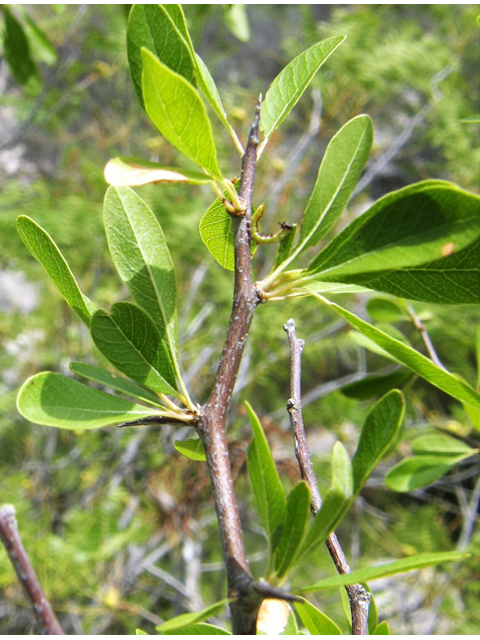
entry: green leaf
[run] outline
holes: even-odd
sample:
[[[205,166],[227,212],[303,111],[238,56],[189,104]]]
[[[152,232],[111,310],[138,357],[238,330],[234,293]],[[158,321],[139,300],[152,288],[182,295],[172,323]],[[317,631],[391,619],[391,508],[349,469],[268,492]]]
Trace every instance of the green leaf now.
[[[247,42],[250,38],[250,32],[247,14],[246,11],[246,5],[242,4],[233,4],[229,5],[223,5],[224,9],[224,22],[228,29],[236,38],[242,42]]]
[[[392,323],[407,319],[408,317],[398,302],[384,298],[378,298],[376,297],[369,300],[366,305],[366,309],[373,322],[379,322]]]
[[[466,457],[463,455],[449,458],[445,456],[433,456],[421,455],[423,456],[406,458],[391,468],[385,476],[385,483],[387,487],[393,491],[400,492],[407,492],[430,485],[447,473],[461,461]]]
[[[264,528],[270,541],[274,532],[281,523],[287,504],[285,492],[276,468],[275,462],[263,429],[257,416],[248,402],[245,402],[252,429],[253,437],[247,451],[247,466],[250,479],[262,522]]]
[[[463,380],[437,366],[430,360],[410,347],[395,339],[357,317],[341,307],[316,294],[312,294],[331,308],[350,323],[355,328],[395,358],[396,361],[404,365],[435,386],[457,399],[480,409],[480,395]]]
[[[148,633],[140,629],[136,629],[136,635],[149,635]]]
[[[7,5],[3,5],[4,22],[3,45],[3,54],[11,72],[16,81],[32,94],[37,94],[41,89],[42,79],[38,68],[31,56],[30,46],[23,28],[20,23],[14,16]]]
[[[288,618],[287,625],[281,635],[299,635],[299,631],[295,615],[292,609]]]
[[[224,268],[228,270],[234,270],[235,263],[234,233],[232,216],[227,211],[221,199],[217,198],[204,213],[200,221],[199,228],[200,235],[207,248],[216,261]],[[251,256],[255,253],[257,245],[251,242]],[[228,194],[225,192],[224,196],[228,198]]]
[[[200,172],[188,171],[183,169],[165,166],[154,162],[149,162],[141,159],[128,157],[119,157],[109,161],[106,166],[104,172],[104,176],[107,183],[114,186],[121,186],[136,187],[148,184],[161,183],[176,183],[205,184],[213,182],[210,178]]]
[[[460,455],[474,455],[478,450],[470,447],[460,440],[441,434],[421,435],[414,439],[411,444],[413,453],[418,456],[425,455],[430,455],[452,457]]]
[[[405,411],[405,403],[402,395],[398,390],[393,390],[384,396],[369,413],[362,429],[356,452],[352,461],[352,467],[355,493],[356,495],[377,464],[383,457],[397,436],[402,425]]]
[[[17,220],[17,226],[18,232],[23,242],[32,255],[43,267],[63,297],[86,325],[90,326],[92,303],[82,293],[66,261],[50,236],[45,230],[27,216],[20,216]]]
[[[156,627],[156,630],[162,633],[170,633],[196,623],[203,622],[209,618],[217,615],[230,601],[229,599],[224,599],[198,612],[188,613],[180,615]]]
[[[283,577],[288,571],[294,562],[300,545],[305,533],[309,519],[311,498],[310,491],[306,483],[302,481],[295,485],[288,497],[284,520],[281,525],[281,534],[279,538],[275,553],[275,565],[276,573],[279,578]]]
[[[390,631],[388,623],[384,620],[383,622],[379,624],[373,632],[373,635],[390,635]]]
[[[104,222],[108,245],[117,271],[137,304],[148,313],[158,327],[162,336],[166,335],[166,339],[176,367],[176,361],[178,346],[176,308],[176,281],[173,263],[161,228],[153,213],[134,191],[125,187],[110,187],[107,191],[104,203]]]
[[[344,386],[339,390],[347,397],[362,400],[366,400],[378,395],[388,392],[392,389],[402,387],[413,378],[411,371],[400,370],[389,374],[379,375],[369,375],[357,382],[354,382]]]
[[[217,198],[204,213],[200,221],[199,228],[200,235],[209,252],[222,267],[228,270],[234,270],[234,233],[232,216],[227,212],[221,199]]]
[[[404,297],[428,301],[457,303],[480,301],[480,255],[479,249],[480,225],[480,197],[461,190],[454,185],[439,181],[425,181],[390,194],[381,199],[337,236],[309,265],[308,272],[323,280],[358,285]]]
[[[396,574],[454,561],[459,561],[469,556],[469,554],[455,551],[450,552],[432,553],[420,554],[393,562],[368,568],[356,570],[348,574],[344,574],[337,576],[321,580],[300,590],[307,592],[335,588],[347,585],[365,582],[385,577]]]
[[[367,590],[370,594],[370,603],[368,613],[368,629],[369,635],[372,635],[378,627],[378,612],[374,596],[373,595],[367,585],[363,585],[367,588]]]
[[[196,623],[179,629],[175,629],[161,634],[164,635],[228,635],[232,635],[230,632],[217,626],[212,625],[207,623]]]
[[[332,454],[332,477],[330,487],[323,501],[321,509],[316,515],[302,543],[297,556],[297,562],[316,546],[323,543],[341,520],[354,500],[352,468],[348,454],[341,443],[337,442],[334,446]]]
[[[365,115],[360,115],[346,123],[329,143],[322,161],[314,188],[303,217],[300,242],[294,253],[295,257],[306,248],[316,245],[332,227],[345,208],[358,181],[369,155],[373,141],[373,125],[371,119]]]
[[[138,4],[133,6],[129,16],[127,34],[127,51],[130,70],[136,93],[141,105],[145,108],[144,99],[142,91],[142,80],[143,62],[141,50],[144,47],[154,54],[165,65],[182,76],[190,83],[195,85],[195,79],[194,66],[190,49],[184,37],[168,9],[168,5],[154,4]]]
[[[306,283],[301,289],[307,293],[324,293],[329,295],[351,293],[367,293],[371,291],[366,288],[353,285],[348,285],[340,283],[331,283],[313,280]]]
[[[177,394],[175,389],[176,385],[175,374],[168,346],[147,314],[134,304],[126,302],[120,302],[113,305],[110,314],[102,310],[97,311],[92,317],[91,328],[92,339],[97,347],[117,369],[136,382],[143,385],[159,394]]]
[[[170,69],[147,50],[143,48],[142,54],[143,65],[142,84],[146,113],[159,131],[167,140],[183,154],[202,168],[213,178],[222,180],[222,176],[217,161],[216,150],[210,123],[206,110],[195,88],[184,78]]]
[[[273,269],[276,270],[281,264],[287,260],[291,253],[298,225],[296,224],[292,224],[292,228],[290,232],[280,240],[278,244],[277,249],[274,265]]]
[[[340,628],[329,618],[317,608],[305,599],[302,599],[302,602],[295,602],[295,607],[305,628],[309,631],[311,635],[342,635]]]
[[[69,366],[72,372],[84,378],[88,379],[125,394],[156,406],[162,406],[158,397],[150,391],[136,384],[131,381],[120,376],[93,365],[77,362],[71,362]]]
[[[345,38],[345,36],[337,36],[325,40],[314,45],[299,55],[284,68],[271,84],[261,108],[260,128],[265,134],[267,141],[275,129],[283,122],[300,98],[315,74],[320,67]]]
[[[19,5],[18,8],[22,13],[22,18],[24,21],[29,40],[29,44],[32,52],[35,59],[52,67],[57,61],[58,57],[57,51],[48,37],[45,33],[31,17]]]
[[[59,374],[50,372],[44,372],[29,378],[20,389],[17,400],[17,408],[21,415],[32,422],[37,424],[75,430],[93,429],[140,418],[151,415],[154,410],[92,388]]]
[[[183,455],[188,458],[197,461],[206,461],[206,457],[202,443],[199,438],[195,438],[182,441],[178,440],[174,442],[174,446],[175,450]]]

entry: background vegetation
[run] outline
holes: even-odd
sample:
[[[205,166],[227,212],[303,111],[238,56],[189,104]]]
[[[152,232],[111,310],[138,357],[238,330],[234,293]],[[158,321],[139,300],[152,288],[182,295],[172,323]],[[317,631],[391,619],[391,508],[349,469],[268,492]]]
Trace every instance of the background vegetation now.
[[[180,456],[173,448],[173,429],[103,430],[79,434],[27,424],[14,409],[20,383],[41,369],[67,373],[70,360],[105,364],[78,320],[74,317],[17,236],[14,220],[22,213],[31,216],[52,235],[80,279],[82,290],[104,308],[126,297],[108,257],[100,213],[104,193],[103,166],[116,155],[137,155],[181,166],[182,160],[148,123],[135,98],[125,54],[126,5],[25,5],[25,10],[50,38],[57,54],[35,49],[43,82],[20,87],[3,58],[0,63],[0,235],[3,244],[0,259],[0,502],[15,504],[23,539],[45,588],[68,633],[132,633],[138,625],[149,632],[160,620],[223,597],[225,580],[205,467]],[[268,211],[262,228],[270,229],[280,220],[296,221],[304,206],[328,140],[351,116],[369,112],[375,123],[375,147],[361,188],[348,209],[352,218],[385,193],[424,178],[446,178],[479,193],[480,126],[462,122],[480,112],[478,29],[474,5],[253,5],[233,17],[219,5],[185,5],[185,10],[196,48],[214,74],[229,114],[245,137],[257,96],[292,57],[321,38],[345,32],[347,41],[326,64],[281,131],[275,135],[259,167],[256,192]],[[478,633],[480,535],[468,504],[478,487],[479,456],[426,489],[398,495],[384,487],[383,474],[410,451],[409,440],[440,427],[479,445],[478,423],[459,404],[424,382],[411,382],[405,432],[397,451],[377,469],[339,533],[354,567],[417,552],[442,551],[467,545],[473,556],[464,563],[373,583],[380,619],[389,619],[393,633]],[[286,484],[298,479],[285,404],[289,394],[288,344],[282,326],[291,315],[296,319],[298,335],[306,340],[303,374],[305,418],[320,484],[327,484],[330,451],[336,437],[354,451],[360,424],[372,403],[347,396],[341,388],[370,372],[386,370],[390,362],[360,346],[348,327],[311,301],[259,308],[237,386],[229,441],[253,570],[261,574],[263,543],[245,473],[245,450],[251,435],[242,400],[248,398],[263,420]],[[204,401],[214,375],[228,319],[232,276],[212,261],[198,234],[198,220],[213,199],[208,188],[161,186],[140,189],[162,223],[177,269],[183,368],[199,403]],[[478,308],[416,304],[443,364],[475,385],[478,381]],[[0,632],[5,634],[34,632],[35,624],[4,552],[0,550]],[[326,553],[322,553],[304,569],[312,581],[335,572]],[[317,604],[342,625],[340,595],[327,592]],[[422,339],[410,321],[394,325],[419,349]],[[357,296],[353,304],[368,317],[367,297]],[[227,139],[220,155],[235,158]]]

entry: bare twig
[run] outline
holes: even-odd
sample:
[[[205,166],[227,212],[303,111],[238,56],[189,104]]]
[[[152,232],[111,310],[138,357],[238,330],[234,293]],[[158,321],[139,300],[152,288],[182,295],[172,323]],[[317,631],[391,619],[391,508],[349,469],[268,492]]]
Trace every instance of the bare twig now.
[[[6,549],[8,555],[26,595],[32,606],[35,616],[47,635],[65,635],[49,603],[44,594],[26,551],[21,541],[16,520],[15,508],[11,505],[4,505],[0,510],[0,537]]]
[[[226,422],[231,399],[253,314],[259,302],[252,279],[251,267],[249,227],[251,216],[251,204],[256,165],[256,157],[260,111],[259,101],[251,128],[243,160],[239,196],[243,211],[236,211],[232,216],[235,241],[235,279],[233,303],[227,335],[215,381],[209,400],[200,410],[197,425],[197,430],[204,446],[226,563],[229,594],[235,599],[230,605],[233,633],[241,635],[254,635],[256,630],[256,617],[262,598],[251,590],[252,578],[245,551],[241,529],[238,508],[235,498],[226,435]]]
[[[291,396],[287,404],[287,408],[290,415],[295,444],[295,453],[299,464],[301,475],[309,487],[311,494],[311,510],[315,516],[320,510],[322,501],[313,469],[303,421],[301,399],[301,355],[305,342],[296,337],[295,321],[291,319],[283,326],[289,338],[291,357]],[[368,615],[370,599],[370,595],[362,585],[357,584],[344,587],[349,599],[352,618],[352,635],[368,635]],[[352,572],[335,533],[332,533],[326,541],[326,545],[339,575]]]
[[[424,324],[416,313],[411,304],[407,303],[407,309],[415,327],[419,332],[426,347],[428,353],[432,361],[440,368],[445,369],[437,354],[428,334]]]

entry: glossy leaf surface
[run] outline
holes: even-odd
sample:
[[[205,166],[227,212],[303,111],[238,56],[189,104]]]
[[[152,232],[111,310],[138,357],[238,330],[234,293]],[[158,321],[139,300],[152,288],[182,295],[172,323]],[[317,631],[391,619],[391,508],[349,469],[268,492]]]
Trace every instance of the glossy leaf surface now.
[[[104,223],[109,248],[118,273],[130,292],[134,300],[153,320],[160,330],[160,335],[165,335],[172,355],[176,358],[177,348],[176,292],[176,280],[173,264],[162,229],[153,213],[134,191],[125,187],[110,187],[107,191],[104,204]]]
[[[263,429],[258,418],[250,405],[245,402],[252,429],[253,437],[247,449],[247,462],[248,472],[259,511],[263,526],[270,541],[277,527],[281,523],[286,507],[287,502],[285,492],[276,468],[275,462]]]
[[[373,141],[373,125],[371,119],[365,115],[360,115],[346,123],[329,143],[322,161],[314,188],[303,217],[299,244],[295,251],[295,256],[305,249],[318,243],[332,227],[345,208],[358,181],[369,155]]]
[[[304,599],[302,602],[295,602],[295,607],[305,628],[309,631],[311,635],[342,635],[340,628],[327,616],[311,603]]]
[[[145,107],[147,114],[160,133],[177,149],[207,172],[212,178],[222,178],[218,165],[215,145],[209,119],[205,107],[196,90],[184,77],[173,71],[161,62],[146,49],[142,49],[143,70],[142,77],[142,84]]]
[[[27,419],[37,424],[75,430],[93,429],[140,418],[153,414],[154,410],[92,388],[65,376],[50,372],[43,372],[28,379],[21,388],[17,400],[17,407],[21,415]]]
[[[211,179],[199,172],[192,171],[161,165],[157,163],[145,161],[137,158],[123,157],[119,157],[109,161],[106,166],[104,172],[104,176],[106,181],[109,185],[133,187],[156,183],[176,183],[205,184],[211,182]]]
[[[387,563],[382,565],[356,570],[350,573],[337,576],[319,581],[312,585],[302,589],[302,591],[314,591],[335,588],[351,584],[355,584],[369,581],[400,573],[445,563],[445,562],[458,561],[467,557],[470,555],[462,552],[450,551],[452,552],[430,553],[420,554],[393,562]]]
[[[175,394],[176,383],[174,370],[168,347],[149,316],[136,305],[125,302],[113,304],[110,315],[102,310],[97,311],[92,318],[91,327],[91,334],[96,346],[109,361],[120,371],[136,382],[143,385],[157,393]]]
[[[84,378],[88,379],[135,398],[154,405],[160,405],[160,399],[152,392],[132,382],[132,381],[93,365],[84,363],[72,362],[70,368],[72,372]]]
[[[274,80],[268,90],[261,108],[260,128],[265,134],[266,139],[270,138],[274,130],[283,122],[302,95],[313,77],[320,67],[345,38],[345,36],[337,36],[318,43],[303,52],[287,65]]]
[[[367,323],[336,304],[314,294],[317,297],[350,323],[356,329],[379,346],[393,357],[398,362],[404,365],[435,386],[457,399],[480,409],[480,395],[471,387],[461,379],[435,365],[432,361],[410,347],[386,334],[386,333]]]
[[[63,297],[85,324],[89,327],[92,313],[92,303],[82,293],[66,261],[55,243],[47,232],[27,216],[20,216],[17,220],[17,229],[22,240],[32,255],[43,267]]]
[[[398,390],[393,390],[384,396],[369,413],[362,429],[357,449],[352,462],[354,488],[355,494],[359,491],[377,464],[388,450],[399,432],[404,418],[405,406],[402,394]]]

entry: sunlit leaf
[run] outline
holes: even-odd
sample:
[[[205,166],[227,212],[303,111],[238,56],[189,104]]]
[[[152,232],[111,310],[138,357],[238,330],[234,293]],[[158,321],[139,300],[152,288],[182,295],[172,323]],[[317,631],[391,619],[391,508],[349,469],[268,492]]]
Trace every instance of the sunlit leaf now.
[[[250,32],[248,18],[246,11],[246,4],[231,4],[229,5],[224,5],[224,20],[225,24],[229,30],[236,38],[242,42],[247,42],[250,37]]]
[[[402,394],[397,390],[393,390],[384,396],[369,413],[362,429],[356,452],[352,461],[354,489],[357,494],[358,492],[377,464],[388,450],[395,439],[401,427],[404,418],[405,406]]]
[[[453,303],[480,301],[480,239],[480,197],[461,190],[454,185],[440,181],[427,181],[401,189],[382,198],[338,235],[309,265],[308,270],[317,279],[358,285],[404,297],[426,301]]]
[[[144,106],[144,100],[142,90],[142,79],[143,63],[141,50],[143,46],[156,56],[165,65],[185,78],[191,84],[195,85],[195,72],[190,49],[185,39],[171,13],[168,9],[168,5],[154,4],[138,4],[133,6],[129,16],[127,35],[127,49],[130,71],[139,102]]]
[[[295,602],[295,607],[305,628],[309,631],[311,635],[342,635],[340,628],[327,616],[311,603],[304,599],[302,602]]]
[[[147,50],[143,48],[141,53],[143,62],[142,85],[145,107],[147,114],[160,133],[175,147],[183,154],[202,168],[212,177],[222,179],[221,173],[218,165],[215,145],[210,122],[205,107],[196,90],[184,77],[173,71]]]
[[[345,36],[337,36],[318,43],[306,50],[289,63],[274,80],[268,90],[261,108],[260,128],[265,134],[266,139],[270,138],[274,130],[283,122],[302,95],[313,77],[320,67],[345,38]]]
[[[201,238],[211,254],[222,267],[228,270],[234,270],[235,264],[234,230],[232,216],[227,211],[221,199],[217,198],[205,212],[200,220],[199,229]],[[251,256],[255,253],[257,246],[255,243],[251,243]],[[228,197],[227,192],[224,197]]]
[[[384,620],[383,622],[379,624],[373,632],[373,635],[390,635],[390,631],[388,623]]]
[[[189,635],[194,636],[201,635],[205,635],[209,636],[214,635],[232,635],[230,632],[217,626],[212,625],[207,623],[195,623],[179,629],[175,629],[163,633],[160,635],[170,635],[174,636],[179,635]]]
[[[128,401],[124,399],[87,386],[70,378],[51,372],[44,372],[29,378],[20,389],[17,400],[17,408],[21,415],[32,422],[43,425],[76,430],[93,429],[144,417],[155,414],[154,410]]]
[[[47,232],[27,216],[20,216],[17,220],[17,229],[22,240],[32,255],[43,267],[63,297],[85,324],[89,327],[92,313],[92,304],[80,290],[76,281],[66,261],[57,246]]]
[[[335,588],[342,586],[361,583],[405,572],[454,561],[459,561],[469,556],[469,554],[455,551],[450,552],[432,553],[420,554],[393,562],[363,569],[356,570],[350,573],[337,576],[321,580],[307,587],[302,588],[301,591],[307,592]]]
[[[347,452],[341,443],[337,442],[333,448],[332,457],[332,475],[330,487],[322,503],[321,509],[316,515],[297,553],[297,562],[305,556],[315,546],[324,542],[334,529],[348,510],[354,500],[352,466]]]
[[[397,362],[401,363],[435,386],[459,400],[480,409],[480,395],[463,380],[440,368],[427,358],[412,348],[391,337],[384,332],[367,323],[340,306],[316,294],[312,294],[335,311],[346,320],[355,328],[395,358]]]
[[[287,502],[285,492],[276,468],[275,462],[263,429],[258,418],[247,401],[246,406],[252,428],[253,436],[247,451],[247,462],[248,472],[264,529],[271,540],[273,534],[280,523],[285,512]]]
[[[298,550],[305,533],[309,519],[311,498],[310,491],[306,483],[302,481],[295,485],[288,497],[287,502],[284,519],[281,524],[282,530],[275,552],[275,565],[276,573],[279,578],[283,577],[288,571],[294,562]]]
[[[203,173],[165,166],[154,162],[149,162],[137,158],[119,157],[109,161],[106,166],[104,172],[104,176],[107,183],[114,186],[123,186],[134,187],[156,183],[176,183],[205,184],[211,182],[210,178]]]
[[[161,336],[165,336],[175,361],[178,346],[176,311],[176,278],[173,264],[162,229],[153,213],[134,191],[126,187],[110,187],[107,191],[104,203],[104,222],[108,245],[117,271],[137,304],[148,313],[158,327]]]
[[[217,615],[230,601],[228,598],[209,606],[198,612],[189,613],[183,614],[171,619],[156,627],[156,630],[162,633],[170,633],[196,623],[203,622],[209,618]]]
[[[373,125],[371,119],[365,115],[360,115],[346,123],[329,143],[322,161],[314,188],[303,217],[299,244],[294,253],[296,255],[307,248],[316,244],[327,234],[343,211],[359,179],[370,152],[373,141]]]
[[[174,449],[183,455],[188,458],[197,461],[206,461],[206,458],[203,446],[201,441],[198,437],[194,439],[182,440],[183,441],[178,440],[174,442]]]
[[[289,623],[293,614],[290,606],[286,601],[266,598],[262,602],[257,617],[257,623],[256,627],[257,635],[263,634],[268,635],[286,635]]]

